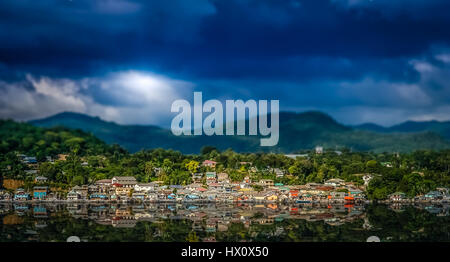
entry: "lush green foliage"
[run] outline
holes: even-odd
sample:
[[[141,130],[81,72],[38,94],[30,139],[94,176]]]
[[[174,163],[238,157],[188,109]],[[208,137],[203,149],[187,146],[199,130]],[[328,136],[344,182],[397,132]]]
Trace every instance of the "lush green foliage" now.
[[[213,147],[204,147],[201,155],[184,155],[177,151],[160,149],[144,150],[131,154],[119,146],[108,146],[93,136],[80,131],[61,128],[40,128],[25,124],[20,124],[9,121],[1,121],[1,146],[0,167],[5,177],[25,180],[30,186],[34,176],[24,172],[28,167],[18,159],[17,153],[24,153],[38,156],[40,175],[47,177],[52,186],[65,186],[80,185],[115,176],[134,176],[141,182],[161,180],[168,184],[188,184],[192,182],[191,173],[210,171],[210,169],[199,164],[207,159],[218,161],[215,172],[227,172],[232,181],[241,181],[247,175],[253,180],[272,179],[277,183],[289,185],[313,182],[321,183],[331,178],[340,178],[358,185],[363,185],[363,174],[370,174],[374,177],[366,190],[370,199],[384,199],[391,193],[398,191],[404,192],[410,197],[425,193],[439,186],[450,187],[450,150],[436,151],[419,151],[399,154],[383,153],[354,152],[343,148],[339,154],[333,151],[327,151],[323,154],[308,152],[308,156],[292,159],[282,154],[266,153],[252,153],[240,154],[230,150],[220,151]],[[59,153],[69,153],[66,161],[45,162],[45,156]],[[286,175],[277,177],[273,168],[280,168]]]

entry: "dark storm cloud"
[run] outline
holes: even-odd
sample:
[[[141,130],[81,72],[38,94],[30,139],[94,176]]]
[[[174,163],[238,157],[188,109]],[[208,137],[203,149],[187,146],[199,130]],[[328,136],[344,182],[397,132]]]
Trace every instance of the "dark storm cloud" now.
[[[31,1],[19,0],[0,2],[0,61],[9,65],[19,65],[29,69],[45,69],[52,73],[88,73],[110,67],[138,66],[191,74],[201,77],[281,76],[297,76],[300,71],[309,75],[311,57],[326,57],[321,75],[341,75],[348,78],[348,72],[340,72],[334,67],[342,58],[351,59],[360,64],[371,63],[381,58],[413,56],[426,50],[434,42],[449,42],[450,15],[437,19],[433,16],[426,17],[405,13],[387,17],[383,15],[390,7],[370,9],[368,5],[353,5],[343,9],[343,1],[316,0],[312,1],[97,1],[82,0],[64,1]],[[449,10],[449,1],[432,1],[429,8],[434,14]],[[349,71],[356,75],[374,70],[373,65]],[[327,69],[328,61],[333,59],[331,65]]]
[[[88,0],[13,0],[0,2],[0,78],[4,83],[21,82],[28,74],[69,80],[81,86],[85,77],[92,86],[77,89],[80,96],[85,97],[83,105],[95,103],[106,106],[133,105],[133,99],[122,100],[116,93],[106,93],[97,86],[98,82],[113,83],[106,79],[111,73],[133,70],[152,72],[171,78],[186,80],[211,96],[242,98],[280,98],[285,108],[295,110],[310,108],[332,112],[347,112],[345,108],[373,106],[407,111],[411,109],[411,99],[422,99],[421,104],[430,115],[437,110],[428,104],[443,106],[448,104],[446,93],[449,88],[445,82],[448,64],[434,57],[442,50],[446,55],[450,44],[450,1],[434,0],[429,1],[409,0],[390,1],[386,0],[265,0],[190,1],[186,0],[159,1],[105,0],[94,1]],[[417,61],[432,66],[433,73],[421,71]],[[342,113],[339,120],[352,121],[353,116]],[[75,103],[73,107],[80,111],[85,110]],[[14,117],[14,110],[9,110],[8,116]],[[114,113],[107,116],[114,120]],[[403,93],[414,93],[409,97]],[[384,121],[374,117],[373,121]],[[91,81],[100,78],[104,80]]]

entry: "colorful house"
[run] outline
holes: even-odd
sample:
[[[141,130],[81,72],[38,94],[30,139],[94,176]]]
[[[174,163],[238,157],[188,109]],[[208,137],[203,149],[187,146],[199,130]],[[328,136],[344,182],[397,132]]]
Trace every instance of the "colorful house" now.
[[[217,162],[210,160],[206,160],[204,161],[203,161],[202,165],[206,167],[208,167],[215,168],[217,164]]]
[[[48,192],[48,187],[44,186],[37,186],[33,188],[33,199],[37,199],[41,200],[46,199]]]
[[[30,199],[30,195],[23,190],[24,189],[18,188],[20,189],[17,189],[15,194],[14,196],[14,200],[18,200],[23,201],[28,200]]]
[[[406,194],[402,192],[397,192],[393,193],[389,195],[389,199],[392,201],[401,201],[405,199],[406,199]]]

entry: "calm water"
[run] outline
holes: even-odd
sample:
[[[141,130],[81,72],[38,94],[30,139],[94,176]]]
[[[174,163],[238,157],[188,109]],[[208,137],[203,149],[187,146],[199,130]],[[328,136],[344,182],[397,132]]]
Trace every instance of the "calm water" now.
[[[258,241],[365,241],[370,236],[376,235],[383,241],[450,241],[450,218],[448,205],[400,206],[370,205],[363,206],[341,205],[326,206],[316,205],[282,205],[268,204],[262,205],[248,204],[244,205],[228,204],[204,204],[200,205],[184,204],[108,205],[101,204],[95,205],[40,205],[2,203],[0,207],[0,242],[23,241],[66,241],[69,236],[77,236],[83,241],[93,242],[104,241]]]

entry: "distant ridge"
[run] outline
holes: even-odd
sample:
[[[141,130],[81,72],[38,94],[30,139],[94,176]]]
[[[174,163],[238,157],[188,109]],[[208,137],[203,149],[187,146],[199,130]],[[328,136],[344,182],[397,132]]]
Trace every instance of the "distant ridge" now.
[[[433,132],[439,134],[450,141],[450,121],[439,121],[433,120],[431,121],[408,121],[389,127],[384,127],[376,124],[370,123],[363,124],[354,126],[355,129],[371,131],[378,132],[391,133],[398,132],[402,133],[423,132]]]
[[[278,145],[274,147],[259,147],[259,136],[174,136],[170,130],[151,125],[120,125],[113,122],[107,122],[97,117],[93,117],[78,113],[66,112],[42,119],[30,121],[33,125],[46,127],[61,126],[82,130],[91,133],[108,143],[116,143],[133,152],[143,149],[160,148],[179,150],[184,153],[199,153],[202,146],[211,145],[223,150],[230,148],[238,152],[263,152],[292,153],[307,149],[311,149],[318,145],[328,148],[338,148],[345,147],[360,151],[389,152],[406,152],[419,149],[439,149],[450,148],[450,142],[433,130],[446,130],[445,128],[439,129],[434,125],[429,125],[432,130],[402,124],[394,130],[409,130],[415,128],[425,132],[405,131],[384,131],[383,127],[372,124],[351,127],[340,124],[328,115],[321,112],[313,111],[304,113],[280,112],[280,139]]]

